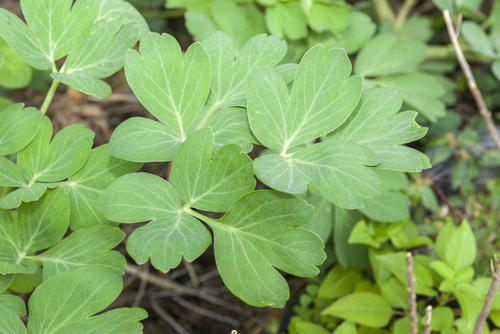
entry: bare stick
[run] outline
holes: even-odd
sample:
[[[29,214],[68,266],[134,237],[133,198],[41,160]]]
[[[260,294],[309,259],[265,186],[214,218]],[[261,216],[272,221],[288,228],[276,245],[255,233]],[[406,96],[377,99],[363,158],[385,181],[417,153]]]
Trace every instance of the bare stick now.
[[[194,295],[199,292],[195,289],[190,288],[182,285],[173,281],[167,279],[161,278],[146,271],[141,270],[138,266],[127,264],[126,268],[126,272],[130,274],[138,277],[142,280],[146,280],[147,282],[164,289],[171,289],[176,290],[183,293],[194,294]]]
[[[145,293],[148,281],[144,278],[146,277],[141,277],[140,279],[140,283],[138,292],[136,296],[132,305],[132,307],[136,307],[140,306],[141,303]],[[145,272],[149,272],[148,271],[149,266],[146,266]]]
[[[409,314],[410,334],[417,334],[418,330],[417,308],[416,301],[415,283],[416,281],[414,274],[413,267],[413,261],[411,251],[406,254],[406,268],[408,284],[407,285],[408,296],[409,310]]]
[[[490,287],[486,296],[484,304],[482,309],[476,321],[473,334],[482,334],[484,325],[491,310],[494,299],[498,289],[500,278],[500,261],[495,255],[494,260],[490,260],[490,265],[492,273],[492,281]],[[496,263],[496,268],[494,267]]]
[[[186,269],[190,278],[193,288],[198,289],[199,287],[199,281],[194,268],[192,264],[186,260],[184,258],[183,262]]]
[[[432,305],[428,305],[426,308],[426,316],[425,325],[424,329],[423,334],[431,334],[431,328],[432,310],[433,309]]]
[[[454,47],[458,61],[467,80],[470,91],[475,101],[480,113],[484,120],[488,131],[498,150],[500,150],[500,136],[497,131],[492,118],[491,114],[486,105],[483,96],[478,88],[470,67],[459,44],[458,37],[453,24],[450,14],[448,10],[444,10],[443,15],[450,39]]]

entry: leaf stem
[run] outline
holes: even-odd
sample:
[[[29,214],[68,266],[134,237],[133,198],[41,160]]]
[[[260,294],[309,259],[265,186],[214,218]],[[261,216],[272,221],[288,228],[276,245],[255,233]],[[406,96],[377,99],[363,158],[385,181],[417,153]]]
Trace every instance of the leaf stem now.
[[[403,26],[410,11],[415,4],[415,0],[405,0],[403,5],[400,10],[395,20],[393,28],[394,32],[399,32]]]
[[[382,22],[387,19],[391,22],[394,22],[395,18],[394,14],[392,10],[387,1],[388,0],[373,0],[373,2],[375,9],[379,22]]]
[[[191,208],[186,206],[183,210],[184,212],[189,214],[198,219],[203,221],[209,225],[222,225],[220,221],[218,220],[204,215],[191,209]]]
[[[53,81],[46,96],[40,109],[40,110],[42,113],[42,115],[45,115],[53,99],[58,86],[60,82],[57,80],[53,80]]]

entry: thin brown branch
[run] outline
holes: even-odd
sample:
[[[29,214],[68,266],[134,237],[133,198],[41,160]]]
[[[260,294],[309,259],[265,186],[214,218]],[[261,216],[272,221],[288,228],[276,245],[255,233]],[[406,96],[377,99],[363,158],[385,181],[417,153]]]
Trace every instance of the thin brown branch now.
[[[471,93],[475,101],[479,111],[485,122],[488,131],[498,150],[500,150],[500,136],[495,126],[490,112],[487,107],[483,97],[478,87],[469,65],[460,46],[456,32],[448,9],[443,11],[443,16],[448,32],[451,41],[454,47],[457,58],[458,61],[466,78]]]
[[[423,334],[431,334],[431,328],[432,310],[433,309],[432,305],[428,305],[426,308],[426,317],[424,329]]]
[[[149,272],[142,270],[138,266],[127,264],[126,268],[126,272],[130,274],[138,277],[142,280],[146,280],[149,283],[161,288],[175,290],[179,292],[184,293],[195,295],[199,293],[199,291],[195,289],[187,287],[173,281],[164,278],[160,278],[160,277]]]
[[[495,255],[494,260],[490,260],[490,265],[492,273],[492,281],[490,287],[486,296],[484,304],[482,309],[476,321],[473,333],[476,334],[482,334],[484,325],[491,310],[494,299],[497,293],[500,280],[500,262],[499,260]],[[496,263],[496,268],[494,267]]]
[[[193,288],[198,289],[199,287],[199,280],[196,274],[196,272],[192,264],[186,260],[184,258],[183,262],[186,269],[188,273],[190,280],[192,284]]]
[[[145,293],[148,281],[144,276],[142,277],[140,277],[140,282],[138,292],[136,295],[136,296],[132,305],[132,307],[136,307],[140,306],[141,303]],[[147,265],[145,270],[147,273],[147,269],[150,267]]]
[[[449,209],[458,220],[461,221],[463,220],[463,217],[461,213],[450,201],[446,195],[442,190],[442,189],[437,186],[427,171],[423,171],[423,174],[430,184],[438,196],[441,200]]]
[[[418,330],[418,321],[417,314],[416,295],[415,286],[416,280],[414,275],[413,266],[413,260],[411,252],[407,252],[406,255],[406,259],[407,285],[408,296],[409,310],[409,314],[410,334],[417,334]]]

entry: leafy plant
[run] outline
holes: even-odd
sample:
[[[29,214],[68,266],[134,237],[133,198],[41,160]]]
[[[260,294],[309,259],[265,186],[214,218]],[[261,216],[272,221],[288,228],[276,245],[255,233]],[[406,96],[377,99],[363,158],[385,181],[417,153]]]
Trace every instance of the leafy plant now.
[[[444,333],[471,333],[484,301],[485,296],[492,278],[477,276],[472,266],[476,258],[476,241],[467,221],[458,226],[449,221],[445,224],[435,223],[442,226],[434,245],[430,239],[424,236],[418,236],[412,222],[408,221],[397,224],[367,223],[361,219],[356,225],[350,236],[350,243],[368,245],[370,254],[370,265],[367,269],[373,275],[373,279],[362,278],[364,269],[353,267],[345,268],[339,264],[335,265],[321,281],[311,283],[306,289],[306,293],[295,308],[296,315],[290,323],[289,330],[292,334],[311,333],[327,333],[334,328],[336,332],[362,333],[374,328],[382,328],[379,333],[409,333],[409,317],[404,312],[408,310],[407,283],[405,256],[403,250],[425,244],[431,246],[434,256],[420,255],[414,256],[414,270],[417,294],[427,303],[418,303],[420,314],[424,314],[424,305],[434,304],[430,324],[432,331]],[[499,297],[495,297],[490,318],[494,324],[498,325],[496,317]],[[420,318],[419,326],[424,327],[425,318]]]

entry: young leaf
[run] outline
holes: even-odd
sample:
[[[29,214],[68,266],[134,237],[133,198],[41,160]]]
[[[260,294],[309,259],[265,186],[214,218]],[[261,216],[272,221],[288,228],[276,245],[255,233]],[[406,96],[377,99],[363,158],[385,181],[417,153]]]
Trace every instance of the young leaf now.
[[[429,159],[422,153],[416,150],[402,145],[423,137],[428,130],[419,126],[415,121],[416,113],[411,111],[398,112],[403,104],[397,90],[386,88],[374,88],[364,92],[361,102],[352,115],[344,124],[331,135],[332,139],[358,143],[372,150],[380,161],[379,168],[400,171],[417,172],[430,167]]]
[[[285,37],[291,40],[297,40],[306,37],[308,32],[307,25],[307,20],[299,2],[277,2],[275,6],[269,7],[266,11],[266,24],[271,34],[279,36],[281,38]]]
[[[172,166],[170,182],[178,191],[183,201],[188,206],[207,211],[218,212],[223,212],[229,209],[234,202],[255,188],[255,180],[253,176],[253,168],[251,159],[245,154],[241,153],[239,145],[227,145],[220,149],[212,161],[213,143],[213,137],[209,128],[193,133],[180,148]]]
[[[292,196],[272,191],[258,191],[249,194],[236,203],[232,208],[219,222],[207,221],[214,231],[215,256],[218,269],[225,284],[232,292],[247,303],[256,306],[265,306],[282,307],[289,297],[289,290],[285,280],[275,269],[279,269],[297,276],[313,277],[319,272],[316,266],[322,263],[325,258],[322,241],[314,233],[300,228],[308,219],[312,213],[312,209],[301,200]]]
[[[0,52],[1,56],[0,63],[0,86],[10,89],[21,88],[27,86],[30,82],[32,78],[32,68],[22,60],[19,56],[4,40],[0,38]]]
[[[354,69],[355,73],[370,77],[373,76],[385,75],[409,71],[417,66],[420,62],[424,60],[426,56],[426,45],[420,42],[412,40],[408,41],[401,40],[397,35],[389,34],[380,34],[374,38],[362,48],[357,57]]]
[[[445,259],[447,263],[451,265],[455,272],[457,272],[462,269],[473,264],[477,250],[475,238],[468,223],[465,219],[454,233],[449,237],[445,253]]]
[[[393,312],[387,301],[377,294],[371,293],[355,293],[344,297],[336,301],[322,312],[322,314],[338,317],[366,326],[378,328],[385,327],[389,322],[392,316]]]
[[[37,133],[42,120],[42,116],[40,112],[33,108],[26,108],[24,109],[22,104],[14,104],[0,111],[0,156],[10,155],[21,150],[33,140]]]
[[[89,333],[95,334],[100,333],[142,333],[142,325],[138,322],[146,317],[146,313],[143,309],[123,308],[115,309],[98,315],[94,315],[106,308],[114,301],[121,291],[123,286],[120,274],[102,268],[89,266],[67,271],[53,276],[36,288],[29,301],[29,318],[27,328],[28,332],[40,334],[59,333],[74,333],[78,334]]]
[[[125,174],[137,171],[141,165],[117,159],[111,156],[107,151],[108,145],[103,145],[92,150],[82,168],[68,178],[68,179],[62,186],[68,196],[71,210],[70,223],[71,229],[75,230],[82,227],[104,224],[108,222],[95,208],[98,203],[101,193],[117,178]]]

